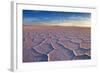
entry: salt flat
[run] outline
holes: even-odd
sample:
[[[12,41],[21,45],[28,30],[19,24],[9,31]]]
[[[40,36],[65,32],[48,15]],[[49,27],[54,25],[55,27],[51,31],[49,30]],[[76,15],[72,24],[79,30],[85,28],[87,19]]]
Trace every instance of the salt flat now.
[[[23,62],[33,62],[50,61],[55,61],[72,60],[80,60],[91,59],[91,28],[89,27],[85,27],[63,26],[38,26],[28,25],[24,25],[23,28]]]

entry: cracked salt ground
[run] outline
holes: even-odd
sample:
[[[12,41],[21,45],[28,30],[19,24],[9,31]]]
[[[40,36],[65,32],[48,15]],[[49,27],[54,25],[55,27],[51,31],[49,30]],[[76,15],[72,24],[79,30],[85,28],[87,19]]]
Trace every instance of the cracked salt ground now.
[[[49,60],[51,61],[55,61],[68,60],[72,60],[75,56],[72,51],[68,50],[64,50],[63,48],[63,50],[59,49],[60,50],[55,49],[57,50],[53,50],[53,51],[49,53]]]
[[[26,49],[23,53],[24,57],[23,61],[26,62],[35,62],[44,61],[48,61],[48,56],[44,54],[39,53],[35,50],[33,48],[31,49]],[[28,52],[25,52],[26,51]],[[26,57],[26,58],[25,59],[25,57]]]
[[[91,59],[91,57],[87,55],[78,55],[80,56],[75,56],[74,60],[75,59],[76,60],[80,60]]]
[[[91,50],[90,49],[86,51],[85,54],[89,56],[91,56]]]
[[[79,48],[74,50],[73,51],[76,56],[87,54],[85,53],[89,54],[88,50],[89,51],[91,51],[83,48]]]
[[[80,47],[86,49],[90,49],[91,47],[91,43],[89,42],[82,42],[81,44],[80,42]]]
[[[38,45],[42,43],[45,39],[39,38],[35,38],[32,43],[33,43],[33,47]]]
[[[51,44],[46,43],[42,43],[37,46],[33,47],[36,51],[42,54],[47,54],[53,50],[53,46],[52,48]]]
[[[23,42],[23,62],[33,62],[50,61],[55,61],[72,60],[84,60],[91,59],[91,46],[90,33],[90,29],[88,28],[83,28],[79,29],[74,27],[74,29],[75,30],[71,31],[72,30],[71,28],[69,29],[70,28],[64,29],[66,28],[61,29],[57,29],[53,28],[53,30],[49,29],[43,29],[35,30],[35,28],[33,32],[32,30],[30,31],[28,30],[29,31],[24,31]],[[24,29],[26,30],[28,29]]]
[[[59,44],[59,45],[56,43],[58,45],[54,46],[56,49],[55,49],[49,53],[49,59],[52,61],[67,60],[71,60],[75,57],[74,53],[70,50]],[[57,46],[58,48],[56,48]]]
[[[37,62],[40,61],[47,61],[48,60],[48,56],[46,54],[42,54],[38,52],[34,49],[32,47],[31,52],[33,56],[33,61]]]
[[[78,43],[74,43],[70,41],[66,41],[65,40],[57,42],[63,45],[63,46],[71,50],[78,49],[79,48],[79,44]]]
[[[38,56],[34,56],[33,58],[34,62],[46,61],[48,61],[48,56],[44,54],[42,54]]]

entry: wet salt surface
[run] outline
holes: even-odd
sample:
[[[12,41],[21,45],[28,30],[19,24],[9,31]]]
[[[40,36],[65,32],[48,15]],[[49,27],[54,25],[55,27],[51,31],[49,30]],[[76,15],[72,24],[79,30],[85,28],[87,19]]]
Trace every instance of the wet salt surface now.
[[[56,28],[50,29],[42,29],[34,30],[34,27],[33,30],[23,29],[25,30],[23,34],[23,62],[33,62],[50,61],[55,61],[72,60],[82,60],[91,59],[91,37],[90,28],[80,28],[82,27],[78,28],[78,27],[73,29],[73,27],[71,28],[65,28],[67,29],[63,28],[61,29]]]

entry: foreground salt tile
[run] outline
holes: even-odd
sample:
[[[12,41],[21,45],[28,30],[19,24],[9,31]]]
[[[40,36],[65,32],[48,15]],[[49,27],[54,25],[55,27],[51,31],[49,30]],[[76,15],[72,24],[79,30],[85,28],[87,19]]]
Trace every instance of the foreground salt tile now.
[[[41,38],[35,38],[32,42],[33,47],[38,45],[42,43],[45,39]]]
[[[56,61],[67,60],[71,60],[75,57],[74,53],[70,50],[66,49],[68,50],[64,49],[55,49],[49,53],[49,61]]]
[[[48,56],[44,54],[42,54],[38,52],[34,49],[32,47],[31,52],[33,56],[34,57],[32,57],[34,62],[44,61],[48,61]]]
[[[24,49],[28,49],[32,48],[33,44],[33,43],[31,39],[28,39],[23,42],[23,47]]]
[[[37,51],[32,48],[33,49],[24,49],[23,54],[24,58],[23,56],[23,62],[37,62],[44,61],[48,61],[48,56],[47,55],[38,53]]]
[[[89,42],[82,42],[81,44],[80,42],[80,47],[86,49],[90,49],[91,47],[91,43]]]
[[[87,50],[82,48],[80,48],[73,50],[73,51],[76,57],[77,56],[84,55]]]
[[[53,48],[52,45],[45,42],[43,43],[42,43],[39,45],[35,47],[33,47],[36,51],[42,54],[48,54],[51,50],[52,52]]]
[[[87,55],[81,55],[79,56],[75,56],[74,60],[86,60],[91,59],[91,57]]]
[[[91,56],[91,50],[90,49],[86,51],[85,54],[89,56]]]
[[[33,62],[33,57],[31,49],[28,49],[24,48],[23,53],[23,62]]]
[[[82,39],[78,38],[71,38],[70,42],[71,41],[75,43],[79,43],[79,45],[82,41]]]
[[[54,50],[49,53],[49,60],[52,61],[66,60],[72,60],[73,59],[75,55],[74,55],[73,51],[66,48],[62,45],[56,42],[52,42],[52,47],[53,45]]]
[[[42,54],[38,56],[33,56],[33,61],[36,62],[40,62],[45,61],[43,62],[48,61],[48,56],[44,54]]]
[[[70,49],[71,50],[78,49],[79,48],[79,44],[77,43],[75,43],[70,41],[62,40],[64,41],[59,41],[60,45],[61,44],[66,48]]]

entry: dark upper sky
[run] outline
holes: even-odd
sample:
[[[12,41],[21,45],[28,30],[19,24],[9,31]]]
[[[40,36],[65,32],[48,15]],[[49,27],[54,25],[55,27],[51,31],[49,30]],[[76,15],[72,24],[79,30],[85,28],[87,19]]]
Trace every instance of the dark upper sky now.
[[[38,25],[46,23],[54,24],[63,23],[67,22],[65,23],[69,22],[78,21],[76,22],[81,21],[90,21],[91,15],[90,13],[86,13],[72,12],[63,12],[49,11],[45,11],[31,10],[23,10],[23,21],[24,25],[30,25],[28,24],[36,25],[40,24]]]

